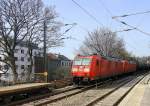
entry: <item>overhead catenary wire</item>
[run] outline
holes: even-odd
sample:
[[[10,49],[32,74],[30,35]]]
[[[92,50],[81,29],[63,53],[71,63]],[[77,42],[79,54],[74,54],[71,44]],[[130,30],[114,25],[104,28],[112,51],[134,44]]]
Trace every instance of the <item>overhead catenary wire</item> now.
[[[146,35],[150,36],[150,33],[144,31],[137,27],[130,25],[123,21],[119,21],[121,20],[117,19],[122,16],[114,16],[111,18],[114,19],[119,22],[131,28],[133,28],[138,31]],[[141,14],[150,13],[150,11],[145,11],[147,12],[139,12],[127,15],[122,15],[123,18],[124,17],[134,15]]]
[[[103,24],[98,21],[96,17],[95,17],[84,8],[78,3],[76,1],[72,0],[74,4],[75,4],[81,9],[89,16],[96,22],[102,25],[103,27]],[[110,15],[112,19],[113,14],[112,13],[104,4],[101,0],[98,1],[101,2],[102,5],[106,11],[110,14]],[[118,31],[116,32],[121,32],[133,30],[136,28],[134,27],[132,27],[132,29],[122,30],[123,31]],[[129,44],[128,43],[128,45],[129,45]]]
[[[112,13],[103,2],[102,0],[98,0],[98,1],[104,8],[109,14],[111,17],[114,15]],[[129,27],[128,29],[124,29],[119,31],[114,31],[117,32],[123,32],[126,31],[124,32],[130,31],[135,29],[136,28],[132,28],[130,29]],[[111,19],[112,19],[113,18],[111,18]]]
[[[87,28],[79,23],[77,22],[76,21],[77,25],[78,26],[83,30],[86,32],[89,32],[88,28]],[[62,16],[60,17],[64,20],[70,21],[68,22],[73,22],[73,20],[69,19],[67,18],[69,17],[65,18],[67,17],[62,17]]]
[[[64,20],[66,20],[70,22],[76,23],[77,26],[81,29],[86,32],[89,32],[89,30],[85,27],[79,23],[75,22],[72,22],[74,21],[65,17],[61,17],[63,16],[60,17]],[[70,39],[75,40],[81,42],[83,42],[81,40],[75,37],[69,36]]]
[[[114,19],[119,22],[131,28],[132,28],[132,30],[136,30],[146,35],[150,36],[150,33],[146,32],[142,30],[137,27],[130,25],[123,21],[118,20],[117,17],[118,17],[120,16],[116,16],[116,17],[116,19],[114,15],[113,17],[111,12],[102,1],[103,0],[98,0],[99,2],[100,3],[101,3],[104,8],[110,15],[111,17],[112,15],[112,19]],[[146,12],[141,12],[131,13],[133,14],[122,15],[122,17],[128,17],[126,16],[136,15],[143,14],[150,13],[150,11],[144,11]],[[124,31],[126,31],[127,33],[127,30]],[[122,30],[121,32],[123,32]],[[128,32],[129,30],[130,31],[129,29]]]
[[[129,26],[129,27],[134,29],[146,35],[150,36],[150,33],[144,31],[137,27],[130,25],[123,21],[118,20],[120,19],[114,19],[118,22],[119,22],[124,25]]]
[[[117,33],[122,32],[134,30],[133,28],[127,28],[129,29],[118,30],[113,32],[113,33]],[[76,23],[80,28],[86,32],[89,32],[88,29],[77,23]],[[76,40],[81,42],[82,41],[76,38],[72,37],[71,38],[71,39]],[[72,20],[68,19],[67,19],[64,17],[61,18],[68,20],[72,22]]]
[[[112,17],[113,19],[118,18],[122,18],[130,16],[143,14],[150,13],[150,9],[149,11],[139,12],[128,14],[126,14],[118,16],[114,16]]]
[[[105,2],[104,4],[102,0],[97,0],[100,5],[101,3],[101,5],[109,15],[111,20],[110,21],[110,29],[112,26],[112,21],[111,17],[113,16],[112,12],[109,10],[105,4]]]
[[[98,19],[89,12],[78,3],[74,0],[72,0],[73,3],[81,9],[83,9],[81,10],[85,13],[92,19],[97,23],[102,26],[104,26]]]
[[[106,7],[105,2],[104,4],[102,0],[97,0],[105,10],[110,16],[111,20],[113,16],[113,14],[110,10],[108,7],[107,9],[107,5]],[[122,32],[127,32],[133,30],[135,30],[135,27],[133,27],[130,29],[131,28],[121,30],[119,31],[115,31],[115,33]],[[126,44],[130,46],[131,48],[135,50],[137,48],[134,47],[126,41]]]
[[[103,2],[102,0],[97,0],[104,8],[110,15],[111,16],[113,16],[112,12],[109,10]]]
[[[110,16],[111,20],[112,20],[113,14],[110,10],[105,4],[102,0],[97,0],[102,6],[105,10]],[[127,29],[126,31],[125,29],[121,31],[115,31],[118,32],[131,31]],[[113,21],[111,21],[111,22],[112,22]],[[133,28],[132,29],[133,31]]]
[[[138,15],[149,13],[150,13],[150,11],[145,11],[143,12],[139,12],[127,14],[122,15],[118,16],[112,16],[112,19],[114,19],[119,22],[125,25],[138,31],[146,35],[150,36],[150,33],[144,31],[138,28],[140,25],[140,23],[135,26],[137,27],[127,24],[126,22],[122,21],[121,21],[117,18],[124,18],[129,16]]]
[[[134,29],[146,35],[150,36],[150,33],[146,32],[142,30],[137,27],[130,25],[123,21],[118,20],[117,18],[121,17],[125,17],[135,15],[143,14],[150,13],[150,11],[138,12],[124,15],[120,16],[112,16],[112,13],[111,12],[102,1],[103,0],[98,0],[99,2],[100,3],[101,3],[104,8],[112,17],[112,19],[114,19],[119,22],[133,29],[131,30],[135,30]]]

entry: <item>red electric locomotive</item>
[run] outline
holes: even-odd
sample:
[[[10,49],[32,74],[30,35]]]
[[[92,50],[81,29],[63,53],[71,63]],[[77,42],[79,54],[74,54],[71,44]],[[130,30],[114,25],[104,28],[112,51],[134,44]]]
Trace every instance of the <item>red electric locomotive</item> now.
[[[76,84],[78,84],[83,81],[90,81],[105,78],[114,76],[135,71],[136,71],[136,64],[132,62],[130,62],[126,60],[122,60],[111,58],[101,57],[103,56],[97,55],[93,55],[85,56],[77,55],[73,62],[72,70],[73,82]]]

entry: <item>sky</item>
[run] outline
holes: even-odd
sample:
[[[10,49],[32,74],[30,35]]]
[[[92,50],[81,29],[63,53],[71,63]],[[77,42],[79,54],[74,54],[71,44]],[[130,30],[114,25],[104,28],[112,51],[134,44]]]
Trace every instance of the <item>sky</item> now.
[[[46,6],[55,6],[55,9],[59,16],[57,20],[61,21],[65,24],[77,23],[77,25],[72,28],[68,33],[66,33],[67,36],[71,36],[75,39],[69,39],[64,41],[64,45],[62,47],[52,48],[48,51],[54,53],[59,53],[64,55],[71,59],[73,59],[76,54],[76,52],[82,44],[82,43],[87,35],[87,31],[92,31],[97,28],[102,27],[106,27],[110,28],[113,32],[117,31],[130,28],[112,19],[111,17],[114,16],[122,15],[127,14],[139,12],[148,11],[150,10],[149,6],[150,2],[149,0],[74,0],[84,8],[98,20],[98,22],[96,22],[81,9],[71,0],[43,0]],[[133,31],[123,32],[119,32],[116,34],[124,40],[126,49],[130,52],[136,56],[149,56],[150,54],[150,36],[144,34],[135,30],[131,30]],[[137,15],[136,15],[124,18],[118,18],[121,20],[133,26],[135,26],[148,33],[150,33],[150,20],[149,22],[150,13],[145,14]],[[70,26],[63,28],[64,30],[68,28]]]

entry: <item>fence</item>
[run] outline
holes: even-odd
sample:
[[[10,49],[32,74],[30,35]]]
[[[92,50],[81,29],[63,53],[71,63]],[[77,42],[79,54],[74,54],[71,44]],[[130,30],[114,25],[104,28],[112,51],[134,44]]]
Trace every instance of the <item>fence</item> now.
[[[47,73],[33,73],[29,76],[28,76],[24,74],[18,74],[17,83],[18,84],[27,83],[42,82],[47,82]],[[13,82],[13,74],[7,73],[5,74],[1,74],[0,77],[0,86],[7,86],[15,84]]]

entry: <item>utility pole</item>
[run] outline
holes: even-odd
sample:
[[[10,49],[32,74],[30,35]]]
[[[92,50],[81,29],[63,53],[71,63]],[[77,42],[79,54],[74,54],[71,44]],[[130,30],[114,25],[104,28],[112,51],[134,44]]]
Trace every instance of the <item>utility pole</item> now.
[[[44,45],[44,54],[43,52],[44,58],[44,71],[46,74],[47,70],[47,58],[46,49],[47,51],[46,42],[47,34],[46,33],[47,27],[46,23],[46,19],[44,19],[43,27],[44,33],[44,43],[43,41]],[[47,76],[46,78],[46,83],[47,81]]]
[[[47,51],[47,44],[46,46],[47,41],[46,43],[47,37],[47,32],[46,34],[47,30],[47,20],[46,16],[43,22],[43,33],[44,31],[43,36],[44,34],[43,38],[44,36],[43,41],[44,49],[43,47],[44,51],[43,53],[44,59],[44,75],[47,83],[48,79],[48,68],[47,70],[48,66],[47,68],[48,63],[47,58],[47,53],[46,55]],[[65,24],[65,26],[71,25],[73,25],[62,34],[64,34],[71,30],[73,27],[74,26],[77,24],[75,23],[71,24]]]

